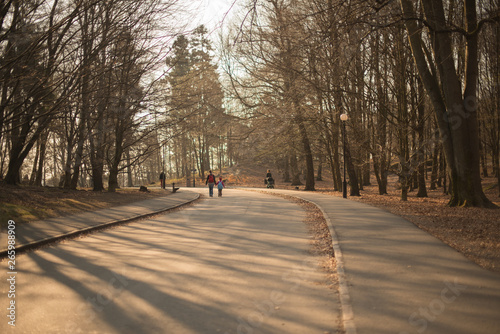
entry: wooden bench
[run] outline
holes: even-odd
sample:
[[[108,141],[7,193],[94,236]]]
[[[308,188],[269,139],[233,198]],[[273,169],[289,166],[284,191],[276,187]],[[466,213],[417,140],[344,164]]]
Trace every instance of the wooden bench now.
[[[172,183],[172,193],[174,193],[178,190],[179,190],[178,186],[176,189],[175,184],[176,183]]]

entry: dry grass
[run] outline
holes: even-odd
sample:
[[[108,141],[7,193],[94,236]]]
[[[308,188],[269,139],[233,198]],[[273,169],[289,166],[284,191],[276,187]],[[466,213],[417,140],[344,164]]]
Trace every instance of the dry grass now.
[[[17,223],[24,223],[37,220],[68,215],[91,210],[95,210],[135,202],[149,198],[167,195],[170,191],[157,188],[152,188],[150,192],[140,192],[138,188],[132,189],[119,189],[116,193],[100,192],[96,192],[89,190],[67,190],[58,188],[48,187],[10,186],[4,185],[0,185],[0,212],[1,226],[6,225],[8,220],[13,220]]]

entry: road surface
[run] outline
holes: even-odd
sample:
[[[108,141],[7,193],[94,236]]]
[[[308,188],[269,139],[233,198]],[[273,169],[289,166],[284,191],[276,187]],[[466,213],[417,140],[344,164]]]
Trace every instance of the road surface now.
[[[340,314],[337,292],[326,285],[327,277],[318,266],[318,259],[309,254],[309,237],[303,221],[305,214],[299,206],[281,198],[260,193],[225,189],[223,198],[206,198],[187,208],[97,233],[19,256],[16,260],[15,303],[15,328],[8,324],[7,309],[9,284],[5,284],[7,272],[6,261],[2,261],[1,313],[0,333],[274,333],[337,333],[340,322]]]

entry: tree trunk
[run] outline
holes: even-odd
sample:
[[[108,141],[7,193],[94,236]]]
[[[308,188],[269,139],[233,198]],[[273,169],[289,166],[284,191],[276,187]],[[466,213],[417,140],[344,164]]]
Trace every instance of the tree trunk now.
[[[314,170],[313,157],[310,143],[306,128],[303,121],[301,116],[298,121],[299,130],[301,135],[304,153],[304,157],[306,162],[306,178],[305,191],[314,191],[315,189]]]
[[[90,147],[91,151],[90,156],[90,160],[92,168],[92,177],[93,191],[103,191],[104,189],[103,175],[104,169],[104,164],[103,149],[104,149],[102,141],[98,140],[99,145],[95,145],[94,140],[90,140]],[[96,136],[100,136],[99,134]]]
[[[21,181],[20,170],[23,163],[23,160],[16,158],[14,159],[10,159],[9,161],[7,175],[6,173],[5,180],[6,184],[15,185],[19,184]],[[15,151],[11,150],[11,152],[18,153]]]
[[[485,195],[481,185],[479,153],[479,144],[476,95],[478,74],[478,38],[475,0],[465,0],[465,11],[467,36],[465,78],[465,88],[462,96],[462,84],[455,68],[451,38],[451,31],[445,24],[446,20],[442,0],[422,0],[423,7],[427,21],[432,31],[441,31],[431,36],[436,63],[429,64],[428,59],[424,53],[419,28],[414,20],[415,16],[413,5],[410,0],[400,0],[416,66],[433,105],[437,120],[443,145],[451,183],[450,193],[451,197],[448,206],[459,206],[496,207]],[[435,66],[439,73],[439,78],[435,72],[428,66]]]
[[[76,190],[78,184],[78,180],[80,176],[80,168],[82,164],[83,156],[83,152],[85,139],[84,134],[85,128],[84,124],[86,123],[82,120],[80,125],[81,131],[79,131],[78,144],[77,149],[75,153],[75,160],[73,166],[73,174],[70,183],[70,189]]]
[[[13,144],[10,152],[9,159],[8,170],[5,179],[6,184],[16,185],[20,183],[21,179],[21,168],[23,164],[25,159],[34,145],[38,139],[45,126],[41,125],[40,124],[39,128],[31,138],[25,143],[26,137],[22,136],[16,140]],[[43,124],[44,122],[40,122]]]
[[[371,186],[371,170],[370,155],[369,151],[366,151],[365,159],[365,163],[363,165],[363,185],[366,186]]]
[[[386,157],[388,156],[386,152],[387,150],[387,104],[387,94],[382,85],[382,74],[378,67],[375,74],[376,90],[378,109],[377,116],[374,139],[372,157],[373,155],[373,166],[378,186],[379,194],[382,195],[387,194],[387,187],[388,163]],[[379,36],[376,36],[374,41],[373,54],[375,64],[379,64],[380,62],[379,46],[380,40]]]
[[[418,186],[418,190],[417,197],[428,197],[426,185],[425,171],[427,166],[425,144],[425,103],[424,88],[420,80],[417,77],[415,81],[417,86],[417,126],[416,130],[418,139],[417,161],[418,165],[418,178],[417,182]]]
[[[130,151],[129,147],[126,151],[127,165],[127,187],[133,187],[133,181],[131,163]]]
[[[38,162],[38,166],[34,184],[36,186],[42,186],[42,182],[44,173],[44,167],[46,148],[47,147],[46,142],[48,138],[48,131],[46,131],[42,134],[40,138],[41,140],[39,157]]]
[[[109,168],[108,190],[108,192],[116,192],[116,189],[119,189],[118,174],[119,173],[118,168],[114,167],[112,167]]]
[[[97,133],[92,133],[92,129],[89,127],[90,160],[92,173],[92,181],[93,191],[103,191],[104,189],[103,177],[104,161],[103,154],[104,146],[102,136],[103,138],[103,129],[102,120],[98,120],[98,124]],[[104,116],[99,116],[97,117],[101,118]]]
[[[359,184],[356,172],[351,156],[347,137],[347,133],[344,122],[343,127],[343,133],[344,139],[343,137],[344,158],[347,171],[348,175],[349,175],[350,193],[351,196],[360,196]]]
[[[37,172],[38,162],[39,155],[40,151],[40,145],[41,145],[40,141],[41,140],[37,141],[37,145],[36,150],[34,162],[32,166],[32,170],[29,182],[29,185],[32,186],[34,185]]]
[[[317,172],[316,181],[321,181],[323,180],[322,175],[322,170],[323,164],[322,162],[323,158],[321,157],[323,157],[321,154],[318,164],[318,168]]]
[[[430,190],[436,190],[437,188],[437,184],[439,175],[438,174],[440,169],[439,162],[439,149],[440,145],[438,142],[437,137],[438,139],[438,134],[436,133],[431,135],[436,135],[436,139],[434,142],[434,146],[432,156],[432,169],[431,173]]]
[[[374,155],[373,158],[373,163],[374,173],[377,181],[379,193],[379,195],[382,195],[387,194],[387,176],[386,172],[383,172],[385,168],[385,155],[382,155],[380,160],[378,159],[380,158]]]
[[[300,179],[300,171],[298,167],[296,154],[293,152],[290,157],[290,165],[292,176],[292,181],[291,185],[293,186],[297,186],[302,185],[302,183]]]
[[[290,156],[286,156],[284,160],[284,167],[283,178],[283,182],[291,182],[290,175],[290,165],[289,160],[290,162]]]
[[[426,167],[425,163],[421,163],[418,168],[418,192],[416,196],[419,197],[428,197],[426,186],[425,173],[425,167]]]
[[[83,159],[83,153],[86,136],[85,135],[85,130],[87,123],[87,117],[90,113],[90,98],[91,94],[90,89],[90,82],[92,63],[92,59],[91,57],[93,41],[92,36],[89,35],[89,20],[87,10],[84,13],[84,21],[82,25],[82,46],[83,58],[82,62],[83,64],[80,77],[80,95],[81,101],[80,118],[78,127],[77,148],[75,154],[75,160],[73,166],[73,175],[70,182],[70,188],[75,190],[78,185],[78,180],[80,176],[80,171]]]
[[[72,160],[73,138],[74,138],[70,133],[70,138],[67,139],[66,148],[66,157],[65,162],[63,166],[64,170],[64,177],[63,186],[66,190],[70,188],[71,178],[71,166]]]

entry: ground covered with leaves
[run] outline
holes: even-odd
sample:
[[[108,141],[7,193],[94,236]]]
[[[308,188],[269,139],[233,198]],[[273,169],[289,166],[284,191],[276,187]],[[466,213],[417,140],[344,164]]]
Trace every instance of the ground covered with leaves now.
[[[73,214],[85,211],[96,210],[109,207],[122,205],[154,197],[170,194],[170,190],[163,190],[159,188],[150,188],[150,192],[140,192],[138,188],[118,189],[115,193],[103,192],[95,192],[89,189],[69,190],[53,187],[44,187],[16,186],[0,185],[0,220],[2,228],[6,225],[8,220],[13,220],[17,223],[22,223]]]

